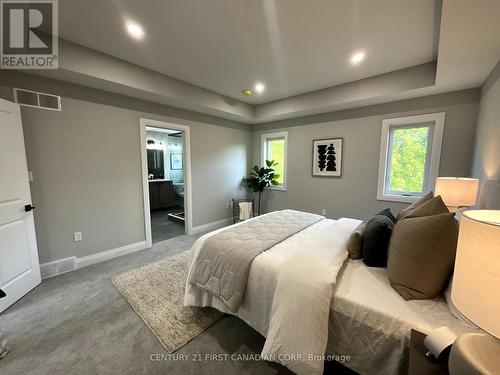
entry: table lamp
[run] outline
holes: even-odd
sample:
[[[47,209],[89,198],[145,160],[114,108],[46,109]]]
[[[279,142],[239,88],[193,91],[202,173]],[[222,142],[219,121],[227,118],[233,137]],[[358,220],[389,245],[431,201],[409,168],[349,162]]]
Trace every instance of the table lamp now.
[[[476,204],[479,180],[471,178],[443,177],[438,177],[436,181],[435,196],[440,195],[450,212],[456,212],[461,207],[470,207]]]
[[[500,210],[468,210],[463,213],[460,226],[453,282],[451,297],[452,301],[459,311],[487,333],[470,333],[460,336],[453,345],[449,360],[450,375],[500,374],[500,244]]]

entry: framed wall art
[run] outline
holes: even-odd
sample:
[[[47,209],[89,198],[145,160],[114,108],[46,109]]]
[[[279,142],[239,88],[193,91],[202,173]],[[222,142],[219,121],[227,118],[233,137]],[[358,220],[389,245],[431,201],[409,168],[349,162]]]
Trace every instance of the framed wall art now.
[[[182,154],[170,154],[171,164],[171,170],[181,170],[183,169]]]
[[[343,138],[332,138],[328,139],[323,139],[313,140],[313,149],[312,172],[313,176],[326,177],[341,177],[343,159],[342,161],[343,149]]]

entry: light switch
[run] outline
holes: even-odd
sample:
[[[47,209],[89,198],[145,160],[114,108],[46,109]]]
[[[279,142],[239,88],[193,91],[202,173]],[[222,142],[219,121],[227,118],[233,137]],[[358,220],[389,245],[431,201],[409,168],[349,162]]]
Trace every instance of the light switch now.
[[[80,232],[75,232],[74,235],[74,240],[75,242],[82,241],[82,233]]]

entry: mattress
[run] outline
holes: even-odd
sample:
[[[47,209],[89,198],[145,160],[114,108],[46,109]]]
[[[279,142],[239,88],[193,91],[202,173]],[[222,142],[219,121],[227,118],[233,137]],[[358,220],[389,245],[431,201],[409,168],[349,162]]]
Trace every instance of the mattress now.
[[[329,339],[327,352],[346,359],[345,365],[361,374],[408,374],[408,351],[411,328],[425,333],[442,326],[447,326],[458,335],[476,330],[474,327],[466,325],[451,315],[446,301],[441,297],[430,300],[416,300],[406,301],[389,285],[386,268],[374,268],[365,266],[361,260],[347,260],[340,275],[331,305]]]

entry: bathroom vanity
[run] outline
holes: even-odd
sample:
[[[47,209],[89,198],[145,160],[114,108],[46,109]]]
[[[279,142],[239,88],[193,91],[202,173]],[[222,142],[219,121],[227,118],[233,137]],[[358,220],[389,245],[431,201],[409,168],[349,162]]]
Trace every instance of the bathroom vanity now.
[[[172,181],[168,180],[160,180],[149,180],[149,188],[150,206],[150,210],[154,210],[167,209],[173,207],[173,200]]]

